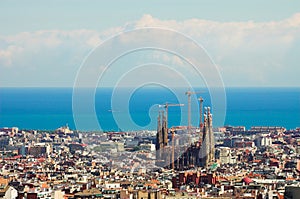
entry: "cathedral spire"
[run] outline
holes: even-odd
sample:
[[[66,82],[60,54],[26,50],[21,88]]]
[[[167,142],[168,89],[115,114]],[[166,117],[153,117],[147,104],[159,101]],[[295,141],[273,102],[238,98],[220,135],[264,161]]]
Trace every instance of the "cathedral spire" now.
[[[210,112],[210,107],[206,107],[205,110],[204,118],[203,135],[203,139],[202,144],[199,155],[201,166],[206,167],[214,161],[215,157],[215,151],[214,136],[212,126],[212,115]]]

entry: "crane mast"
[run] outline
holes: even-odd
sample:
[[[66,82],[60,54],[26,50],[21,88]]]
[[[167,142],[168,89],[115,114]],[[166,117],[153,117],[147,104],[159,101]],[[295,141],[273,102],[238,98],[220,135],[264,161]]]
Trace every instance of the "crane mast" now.
[[[183,104],[174,104],[166,103],[162,105],[159,105],[163,107],[164,107],[166,112],[166,126],[168,130],[168,111],[169,107],[181,106],[180,107],[185,105]]]
[[[202,92],[193,92],[189,90],[184,93],[188,96],[188,133],[190,136],[191,131],[190,133],[191,127],[191,95],[195,94],[204,93]]]

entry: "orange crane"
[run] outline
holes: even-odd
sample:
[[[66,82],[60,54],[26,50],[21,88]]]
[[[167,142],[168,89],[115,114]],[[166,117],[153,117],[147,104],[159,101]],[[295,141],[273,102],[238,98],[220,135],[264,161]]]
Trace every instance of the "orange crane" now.
[[[188,133],[190,136],[191,122],[191,95],[195,94],[204,93],[202,92],[193,92],[189,90],[184,93],[188,96]]]

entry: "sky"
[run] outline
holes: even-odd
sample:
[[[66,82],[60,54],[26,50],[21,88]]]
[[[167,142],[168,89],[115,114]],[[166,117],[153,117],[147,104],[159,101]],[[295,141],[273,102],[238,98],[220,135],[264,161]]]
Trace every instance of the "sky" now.
[[[2,0],[0,6],[0,87],[72,87],[82,64],[93,50],[114,35],[130,30],[143,27],[154,27],[165,28],[177,31],[193,39],[203,47],[217,67],[225,87],[300,87],[300,55],[300,2],[296,0],[236,1],[232,0],[224,1],[211,0],[165,1],[155,0],[151,1],[131,0],[122,1],[118,0],[102,1],[68,0],[64,1],[54,0],[43,1],[33,0],[24,1],[8,0]],[[165,53],[151,52],[137,52],[119,60],[114,65],[114,70],[127,65],[129,71],[131,66],[150,62],[187,67],[179,58]],[[115,85],[118,77],[114,72],[104,78],[104,86]],[[176,79],[163,70],[159,74],[162,78],[167,77],[176,85]],[[198,80],[193,74],[184,73],[188,79]],[[135,76],[137,79],[143,79],[143,74]],[[160,42],[165,42],[163,36]],[[206,81],[199,81],[200,85]],[[179,42],[179,47],[184,44]],[[134,85],[134,79],[130,83]]]

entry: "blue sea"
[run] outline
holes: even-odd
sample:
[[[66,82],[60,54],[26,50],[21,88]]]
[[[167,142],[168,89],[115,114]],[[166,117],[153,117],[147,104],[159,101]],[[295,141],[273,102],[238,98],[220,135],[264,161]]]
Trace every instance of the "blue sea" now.
[[[86,125],[78,127],[74,121],[72,106],[72,88],[0,88],[0,127],[18,127],[22,129],[31,129],[52,130],[64,125],[68,124],[70,128],[81,130],[98,130],[93,126],[89,126],[88,118],[91,117],[89,112],[81,113],[86,116]],[[112,88],[100,88],[96,90],[94,98],[95,100],[95,111],[99,125],[103,131],[115,131],[122,130],[126,131],[147,129],[152,130],[156,130],[156,120],[158,113],[163,108],[159,108],[158,104],[171,103],[184,103],[185,107],[169,107],[169,126],[187,125],[187,97],[183,88],[171,89],[150,87],[138,88],[131,96],[128,104],[117,110],[112,109]],[[300,126],[300,88],[226,88],[226,101],[225,120],[214,120],[214,126],[232,125],[233,126],[246,126],[247,129],[253,126],[282,126],[288,129],[293,129]],[[199,105],[196,97],[200,96],[204,98],[204,106],[212,106],[210,93],[204,88],[196,88],[193,90],[200,90],[205,92],[192,97],[192,125],[196,126],[199,125]],[[119,115],[124,116],[125,122],[119,123],[116,119]],[[120,100],[124,97],[121,92],[113,96]],[[176,94],[182,97],[183,101],[178,100]],[[130,113],[130,118],[127,118],[126,111]],[[213,115],[218,114],[216,109]],[[87,91],[82,89],[83,93]]]

